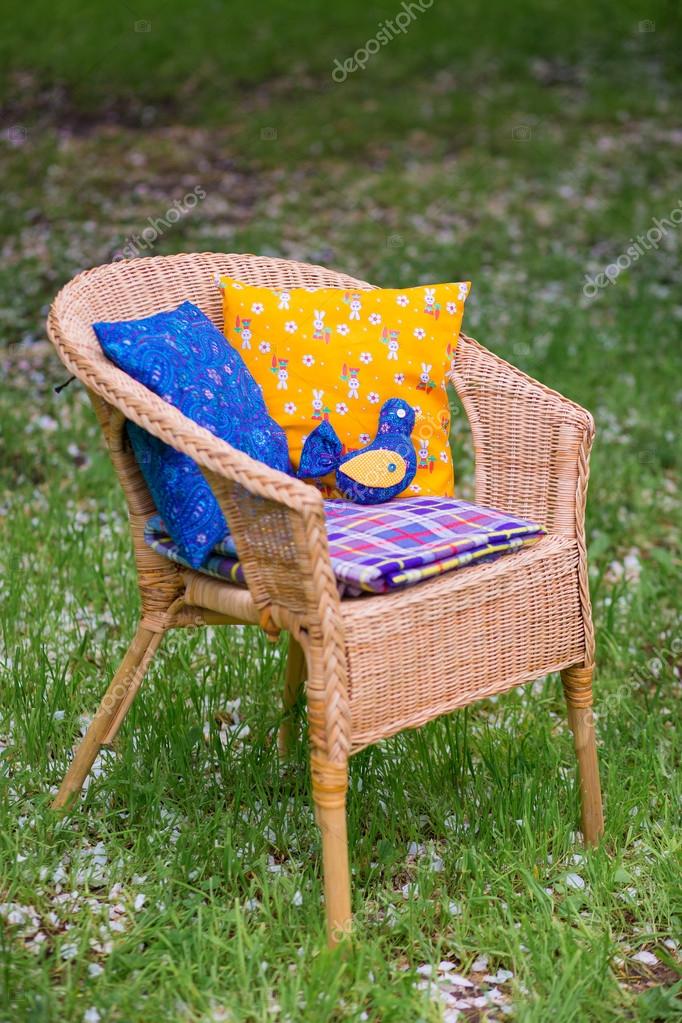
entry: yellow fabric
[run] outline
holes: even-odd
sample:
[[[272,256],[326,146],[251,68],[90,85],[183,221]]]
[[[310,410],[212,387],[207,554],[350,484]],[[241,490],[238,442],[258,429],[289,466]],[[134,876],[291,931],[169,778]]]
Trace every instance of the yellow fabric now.
[[[363,447],[376,437],[380,407],[390,397],[404,398],[415,409],[416,421],[412,436],[419,466],[413,483],[399,496],[454,496],[454,477],[449,443],[450,415],[444,377],[451,367],[470,283],[461,282],[411,288],[348,292],[338,289],[293,289],[286,291],[248,285],[222,276],[225,337],[239,351],[262,390],[270,414],[286,431],[292,462],[297,469],[304,439],[324,418],[329,420],[344,445],[344,454]],[[337,496],[333,475],[320,482],[326,496]]]
[[[372,487],[390,487],[406,473],[407,466],[405,461],[400,454],[394,451],[381,448],[375,448],[369,451],[362,452],[343,464],[343,473],[352,480],[365,486]]]

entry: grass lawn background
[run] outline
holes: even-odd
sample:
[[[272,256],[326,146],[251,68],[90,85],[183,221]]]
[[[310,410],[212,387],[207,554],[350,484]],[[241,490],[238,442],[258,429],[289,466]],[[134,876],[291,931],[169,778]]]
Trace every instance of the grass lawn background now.
[[[454,999],[470,998],[463,1020],[681,1020],[682,856],[679,426],[682,397],[680,231],[674,229],[591,301],[583,295],[584,274],[597,274],[682,201],[680,10],[675,3],[464,5],[438,1],[341,85],[330,74],[399,11],[399,4],[176,3],[53,5],[40,1],[14,8],[0,35],[2,250],[0,265],[0,697],[0,1020],[37,1021],[438,1021]],[[45,339],[44,318],[56,289],[80,269],[105,261],[197,185],[207,198],[156,241],[153,253],[195,250],[248,251],[321,262],[388,286],[470,277],[474,283],[464,327],[488,347],[592,410],[598,423],[588,514],[594,611],[598,634],[598,726],[607,826],[604,846],[586,855],[579,844],[574,760],[558,679],[548,679],[391,740],[352,759],[349,807],[357,939],[345,958],[324,951],[318,838],[312,815],[304,740],[291,767],[279,766],[275,744],[284,653],[250,629],[170,635],[127,721],[118,754],[104,757],[77,813],[59,822],[48,810],[49,796],[134,630],[137,603],[123,503],[81,385],[53,392],[66,375]],[[460,494],[472,496],[472,459],[466,421],[457,413],[452,434]],[[447,986],[443,960],[475,987]]]

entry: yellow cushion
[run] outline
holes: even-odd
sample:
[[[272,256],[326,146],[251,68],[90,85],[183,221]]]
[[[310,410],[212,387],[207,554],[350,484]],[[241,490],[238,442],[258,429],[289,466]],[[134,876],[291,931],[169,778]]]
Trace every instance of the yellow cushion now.
[[[261,388],[270,414],[286,431],[292,463],[297,469],[304,440],[323,418],[330,421],[348,453],[369,443],[376,436],[380,407],[389,397],[403,398],[415,408],[416,422],[412,437],[417,455],[418,472],[412,484],[399,496],[454,496],[454,478],[449,442],[450,417],[445,377],[452,364],[470,282],[451,283],[405,289],[348,292],[338,289],[293,289],[286,291],[248,285],[228,277],[222,277],[225,337],[238,350]],[[320,482],[326,497],[337,496],[332,475]]]

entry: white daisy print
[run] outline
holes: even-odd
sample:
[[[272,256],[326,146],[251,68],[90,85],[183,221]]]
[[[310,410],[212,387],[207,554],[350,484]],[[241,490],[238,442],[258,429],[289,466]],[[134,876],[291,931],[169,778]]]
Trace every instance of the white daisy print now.
[[[419,340],[423,340],[426,335],[426,333],[424,329],[420,327],[416,327],[413,332],[415,338]]]
[[[284,406],[284,412],[291,415],[296,412],[296,405],[292,402],[287,402]]]
[[[349,410],[347,405],[342,402],[338,402],[335,407],[337,414],[342,415],[347,414]]]
[[[450,314],[455,314],[457,310],[457,306],[455,302],[450,301],[446,303],[446,311]]]
[[[337,332],[343,336],[349,335],[350,330],[349,326],[346,324],[339,324],[337,327]]]
[[[468,292],[468,288],[466,283],[461,283],[459,286],[459,290],[458,297],[459,301],[465,301],[467,297]]]
[[[378,313],[371,313],[368,318],[370,324],[376,325],[381,323],[381,315]]]
[[[289,333],[294,333],[297,331],[298,327],[297,323],[294,321],[287,321],[285,324],[285,330]]]
[[[404,374],[399,372],[394,375],[394,382],[399,385],[403,384],[405,378]]]
[[[380,401],[380,396],[377,392],[371,391],[368,395],[368,399],[370,403],[375,404]]]
[[[415,414],[415,417],[419,418],[422,414],[422,410],[420,406],[416,405],[413,405],[413,410]]]
[[[410,485],[409,490],[413,493],[417,494],[421,491],[421,487],[417,484],[414,484],[414,483]]]
[[[407,295],[401,294],[396,297],[396,301],[398,305],[402,307],[406,307],[409,303],[409,299]]]
[[[260,352],[264,354],[270,352],[271,348],[270,343],[266,341],[260,342],[258,347]]]
[[[367,433],[361,433],[358,438],[360,443],[364,445],[369,443],[371,439],[371,435]]]
[[[259,302],[252,304],[251,309],[252,312],[257,315],[262,313],[264,310],[264,306],[262,303]]]
[[[439,456],[441,461],[445,463],[449,461],[448,453],[445,451],[441,451]]]
[[[305,366],[309,367],[314,365],[315,360],[313,356],[309,354],[304,354],[302,358],[302,362]]]
[[[360,361],[365,364],[370,364],[373,360],[371,353],[367,352],[361,352],[359,356]]]

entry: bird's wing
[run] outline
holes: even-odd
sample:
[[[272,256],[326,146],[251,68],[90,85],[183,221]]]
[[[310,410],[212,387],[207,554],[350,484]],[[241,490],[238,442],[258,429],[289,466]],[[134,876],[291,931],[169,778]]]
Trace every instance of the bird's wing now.
[[[393,487],[401,483],[404,478],[408,468],[406,461],[397,451],[388,448],[378,447],[366,450],[350,458],[343,463],[341,470],[344,475],[355,482],[366,487],[384,488]]]

